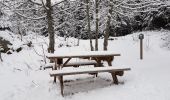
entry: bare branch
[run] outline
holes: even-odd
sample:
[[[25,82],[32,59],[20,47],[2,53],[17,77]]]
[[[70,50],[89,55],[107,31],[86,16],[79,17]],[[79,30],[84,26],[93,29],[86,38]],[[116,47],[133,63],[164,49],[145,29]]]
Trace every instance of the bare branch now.
[[[27,19],[35,20],[39,20],[45,18],[47,16],[43,16],[36,18],[28,17],[19,13],[18,11],[17,13],[18,9],[16,10],[17,9],[13,9],[7,5],[2,2],[0,2],[1,4],[8,8],[10,9],[8,10],[10,10],[17,14],[18,15]]]
[[[42,4],[35,2],[31,0],[27,0],[31,2],[32,2],[32,3],[37,5],[42,6]]]
[[[43,19],[47,16],[44,16],[36,18],[28,17],[21,14],[15,11],[16,14],[24,18],[34,20],[38,20]]]
[[[48,11],[47,7],[45,5],[43,0],[41,0],[42,4],[46,11]]]

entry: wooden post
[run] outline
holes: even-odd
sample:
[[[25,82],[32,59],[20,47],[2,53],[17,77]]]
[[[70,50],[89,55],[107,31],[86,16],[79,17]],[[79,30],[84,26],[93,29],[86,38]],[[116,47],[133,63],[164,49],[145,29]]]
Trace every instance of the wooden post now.
[[[142,61],[143,57],[143,39],[140,39],[140,58]]]
[[[140,44],[140,58],[142,61],[143,57],[143,43],[144,35],[143,34],[139,34]]]

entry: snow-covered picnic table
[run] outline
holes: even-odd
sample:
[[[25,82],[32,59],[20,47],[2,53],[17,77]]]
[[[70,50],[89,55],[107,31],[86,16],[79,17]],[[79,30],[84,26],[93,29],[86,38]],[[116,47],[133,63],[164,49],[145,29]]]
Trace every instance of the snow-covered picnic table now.
[[[48,58],[53,61],[54,61],[55,65],[54,69],[56,70],[58,69],[62,69],[62,67],[66,66],[71,59],[74,58],[81,58],[85,59],[94,60],[96,61],[96,65],[94,66],[100,67],[98,66],[102,66],[101,61],[107,61],[109,66],[112,66],[112,62],[114,58],[114,56],[120,56],[120,54],[116,53],[115,53],[112,51],[73,51],[69,52],[56,52],[53,54],[47,54],[47,58]],[[54,77],[54,82],[56,82],[56,77]],[[67,59],[64,63],[63,60],[65,58]],[[75,65],[73,64],[72,64],[73,66]],[[86,63],[87,65],[87,62]]]
[[[115,84],[118,84],[117,74],[119,76],[123,76],[124,71],[130,70],[130,68],[125,68],[117,69],[113,67],[112,66],[112,62],[114,58],[114,56],[120,56],[120,54],[116,53],[115,53],[112,51],[81,51],[77,52],[73,51],[74,52],[60,52],[52,54],[48,54],[47,57],[48,58],[53,61],[54,61],[55,70],[50,73],[50,76],[54,77],[54,82],[56,82],[56,78],[58,75],[61,89],[61,93],[63,96],[63,87],[64,89],[63,80],[63,76],[65,75],[82,74],[89,73],[96,74],[100,72],[107,72],[111,73],[113,79]],[[70,66],[70,65],[74,67],[75,66],[88,65],[91,64],[91,65],[95,64],[93,68],[82,68],[84,69],[79,68],[75,68],[75,70],[68,70],[66,71],[61,68],[63,67]],[[68,62],[73,58],[78,58],[89,59],[89,62],[78,62],[72,63]],[[107,61],[109,66],[100,67],[102,66],[101,61]],[[63,59],[68,59],[64,61]],[[94,60],[96,63],[96,64],[93,62]]]

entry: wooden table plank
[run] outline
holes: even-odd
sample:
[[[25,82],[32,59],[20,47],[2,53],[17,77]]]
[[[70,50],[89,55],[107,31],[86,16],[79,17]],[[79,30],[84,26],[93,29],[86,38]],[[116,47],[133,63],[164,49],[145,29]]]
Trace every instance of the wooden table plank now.
[[[115,53],[112,51],[82,51],[80,52],[74,52],[60,53],[51,54],[47,54],[47,58],[51,59],[55,58],[53,59],[58,58],[67,58],[71,57],[72,58],[87,57],[95,57],[110,56],[120,56],[120,54],[116,53]]]

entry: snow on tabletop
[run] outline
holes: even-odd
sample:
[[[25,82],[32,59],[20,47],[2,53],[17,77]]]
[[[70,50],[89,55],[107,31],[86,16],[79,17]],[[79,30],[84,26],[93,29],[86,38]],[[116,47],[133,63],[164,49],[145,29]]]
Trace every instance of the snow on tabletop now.
[[[56,52],[53,54],[48,53],[47,56],[48,57],[63,57],[68,56],[66,57],[71,56],[84,56],[97,55],[116,55],[114,54],[119,55],[119,53],[115,53],[114,51],[71,51],[67,52],[61,51],[63,52]]]

